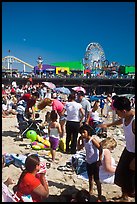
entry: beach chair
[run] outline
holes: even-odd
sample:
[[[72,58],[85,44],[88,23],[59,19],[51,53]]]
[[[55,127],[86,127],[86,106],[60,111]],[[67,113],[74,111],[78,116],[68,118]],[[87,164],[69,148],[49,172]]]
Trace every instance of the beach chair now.
[[[11,192],[11,191],[3,182],[2,185],[2,202],[19,202],[20,201],[20,197],[19,199],[17,195],[16,194],[15,192],[15,194]]]

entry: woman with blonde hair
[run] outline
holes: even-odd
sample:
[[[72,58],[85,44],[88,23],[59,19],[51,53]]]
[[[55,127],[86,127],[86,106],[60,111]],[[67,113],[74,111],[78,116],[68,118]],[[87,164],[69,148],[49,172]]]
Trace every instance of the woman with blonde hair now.
[[[102,165],[100,167],[99,174],[100,182],[103,183],[114,184],[114,179],[115,175],[116,165],[114,158],[111,156],[111,152],[117,145],[117,143],[115,139],[111,137],[107,137],[107,138],[101,141],[100,144],[101,145],[103,149],[102,160]]]
[[[46,98],[42,100],[37,104],[37,108],[40,110],[42,110],[47,106],[51,106],[52,102],[52,99],[48,98]]]
[[[100,143],[104,149],[109,149],[110,150],[114,149],[117,145],[117,144],[116,140],[112,137],[107,137],[107,138],[101,141]]]

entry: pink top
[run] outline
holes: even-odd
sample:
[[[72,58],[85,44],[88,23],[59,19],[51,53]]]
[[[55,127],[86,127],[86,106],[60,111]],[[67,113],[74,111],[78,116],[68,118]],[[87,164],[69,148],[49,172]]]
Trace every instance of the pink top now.
[[[64,107],[64,106],[59,100],[55,99],[52,101],[52,109],[57,111],[59,115],[61,113]]]

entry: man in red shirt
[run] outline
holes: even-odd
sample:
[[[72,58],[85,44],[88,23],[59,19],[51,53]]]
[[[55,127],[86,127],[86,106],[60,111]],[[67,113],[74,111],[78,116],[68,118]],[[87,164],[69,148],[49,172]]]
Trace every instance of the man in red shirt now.
[[[39,97],[39,93],[38,92],[34,92],[34,93],[29,94],[31,93],[26,93],[18,100],[24,100],[27,104],[26,110],[26,114],[29,118],[30,113],[29,109],[31,108],[32,112],[32,118],[35,119],[35,110],[34,105],[35,105],[37,100]]]

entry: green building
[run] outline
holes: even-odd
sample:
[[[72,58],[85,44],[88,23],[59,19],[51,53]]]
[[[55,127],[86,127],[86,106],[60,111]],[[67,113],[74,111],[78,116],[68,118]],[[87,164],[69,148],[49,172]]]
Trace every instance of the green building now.
[[[69,67],[71,72],[75,71],[78,72],[84,72],[84,67],[82,63],[82,61],[76,61],[74,62],[64,62],[52,63],[51,65],[62,67]]]
[[[119,73],[122,74],[134,74],[135,72],[135,66],[120,66],[119,69]]]

